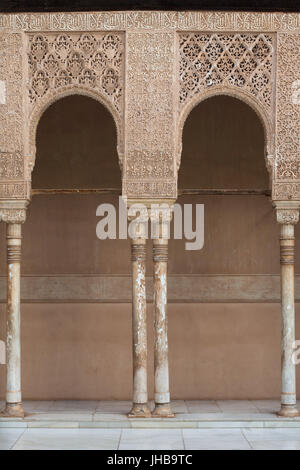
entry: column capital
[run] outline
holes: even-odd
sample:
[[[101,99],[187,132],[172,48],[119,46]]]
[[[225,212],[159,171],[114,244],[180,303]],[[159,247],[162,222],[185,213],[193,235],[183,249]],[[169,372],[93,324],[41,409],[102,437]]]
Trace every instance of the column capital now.
[[[299,214],[300,202],[296,201],[277,201],[273,203],[276,213],[276,219],[279,224],[288,225],[294,225],[298,223],[299,219]]]
[[[19,223],[21,224],[25,222],[26,218],[26,213],[27,209],[28,201],[0,201],[0,221],[7,223]]]

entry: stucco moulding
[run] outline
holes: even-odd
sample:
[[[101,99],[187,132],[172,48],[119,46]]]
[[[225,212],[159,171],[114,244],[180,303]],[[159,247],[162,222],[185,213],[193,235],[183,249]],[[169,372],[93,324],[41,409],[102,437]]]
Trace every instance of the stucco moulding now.
[[[65,13],[38,13],[4,14],[0,15],[0,29],[4,29],[27,31],[72,31],[129,30],[162,29],[166,30],[223,31],[267,31],[300,32],[300,13],[254,12],[223,12],[199,11],[189,12],[159,11],[119,11],[117,12],[91,12],[83,13],[79,12]]]

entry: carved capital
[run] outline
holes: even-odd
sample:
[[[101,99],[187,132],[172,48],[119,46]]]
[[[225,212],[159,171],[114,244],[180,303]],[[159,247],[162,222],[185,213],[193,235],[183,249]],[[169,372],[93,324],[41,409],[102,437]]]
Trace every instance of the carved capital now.
[[[276,214],[277,222],[280,224],[290,224],[294,225],[298,223],[299,219],[299,210],[293,209],[278,209],[276,210]]]
[[[299,210],[300,206],[299,202],[295,201],[278,201],[274,203],[274,205],[276,212],[276,219],[279,224],[290,225],[294,225],[298,223],[299,219]]]
[[[25,222],[26,218],[26,210],[28,203],[28,201],[5,200],[7,201],[0,201],[0,221],[10,224],[15,224],[13,223],[21,224]]]
[[[13,224],[14,223],[19,223],[21,224],[25,222],[26,218],[26,209],[1,209],[0,207],[0,221]]]

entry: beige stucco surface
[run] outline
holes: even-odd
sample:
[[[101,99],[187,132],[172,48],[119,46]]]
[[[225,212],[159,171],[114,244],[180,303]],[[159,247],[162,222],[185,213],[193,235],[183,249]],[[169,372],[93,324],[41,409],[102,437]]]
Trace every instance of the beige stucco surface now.
[[[278,398],[280,391],[280,304],[169,304],[169,346],[170,384],[173,398],[211,399]],[[130,399],[132,394],[131,323],[131,304],[24,304],[22,310],[22,386],[24,399]],[[151,319],[152,304],[148,306],[149,392],[153,396],[152,330]],[[0,386],[3,396],[5,375],[4,366],[1,366]],[[3,338],[4,305],[1,305],[1,325]],[[300,336],[298,308],[296,336]]]

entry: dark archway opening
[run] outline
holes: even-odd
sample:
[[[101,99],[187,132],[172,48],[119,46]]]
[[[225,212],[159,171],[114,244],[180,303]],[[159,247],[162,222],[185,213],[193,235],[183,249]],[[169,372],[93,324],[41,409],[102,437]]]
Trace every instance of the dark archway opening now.
[[[121,175],[118,162],[116,129],[114,121],[109,111],[97,101],[88,97],[76,95],[60,99],[51,105],[43,114],[38,125],[36,138],[37,149],[36,162],[32,177],[32,189],[68,189],[117,188],[121,188]]]

